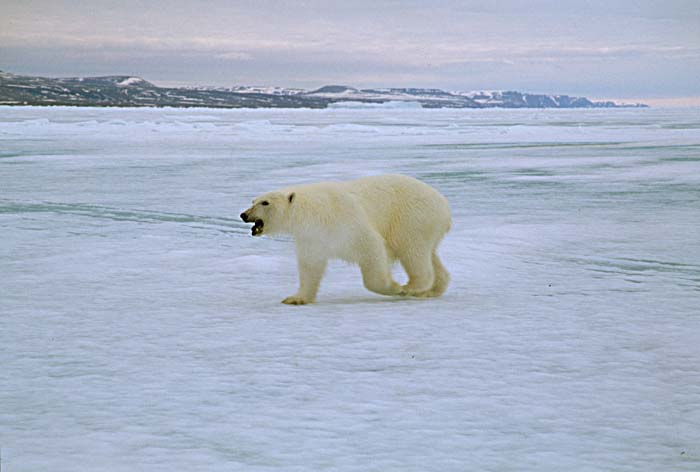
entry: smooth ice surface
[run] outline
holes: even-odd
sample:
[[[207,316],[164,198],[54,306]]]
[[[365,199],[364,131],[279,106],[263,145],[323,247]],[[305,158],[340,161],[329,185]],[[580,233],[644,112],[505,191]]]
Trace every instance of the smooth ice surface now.
[[[700,109],[558,110],[421,110],[417,109],[235,110],[0,108],[0,443],[3,471],[306,471],[486,471],[599,470],[624,471],[700,470]],[[331,263],[315,306],[289,307],[278,302],[296,290],[295,256],[289,238],[254,238],[237,216],[256,194],[293,183],[350,178],[388,172],[411,174],[440,189],[452,204],[453,226],[440,251],[454,281],[443,299],[397,300],[366,292],[356,267]]]

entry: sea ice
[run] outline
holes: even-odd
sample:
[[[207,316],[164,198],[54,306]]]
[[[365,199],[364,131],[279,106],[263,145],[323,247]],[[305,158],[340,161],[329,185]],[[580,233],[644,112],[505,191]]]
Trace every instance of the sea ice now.
[[[698,470],[700,463],[700,238],[700,114],[697,109],[511,110],[332,109],[324,110],[235,110],[0,108],[0,445],[4,470],[11,471],[331,470],[352,471]],[[288,238],[254,238],[237,216],[261,192],[295,183],[350,178],[388,172],[408,173],[438,188],[452,203],[453,226],[440,251],[454,281],[442,299],[407,300],[377,296],[363,289],[358,269],[339,262],[330,264],[315,306],[291,307],[278,303],[297,289],[294,246]]]

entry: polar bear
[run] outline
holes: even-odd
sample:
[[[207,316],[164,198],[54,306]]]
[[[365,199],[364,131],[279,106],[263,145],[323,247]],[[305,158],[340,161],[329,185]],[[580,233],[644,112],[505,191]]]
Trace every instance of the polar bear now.
[[[252,235],[292,234],[295,242],[300,283],[297,293],[284,299],[281,303],[300,305],[314,302],[329,259],[339,259],[360,265],[364,285],[369,291],[391,296],[437,297],[444,293],[449,282],[449,275],[437,255],[437,246],[450,229],[451,221],[450,209],[446,198],[429,185],[404,175],[381,175],[343,182],[324,182],[293,186],[263,194],[252,201],[253,205],[240,215],[244,222],[253,222]],[[400,261],[410,280],[402,286],[393,280],[390,267],[396,260]]]

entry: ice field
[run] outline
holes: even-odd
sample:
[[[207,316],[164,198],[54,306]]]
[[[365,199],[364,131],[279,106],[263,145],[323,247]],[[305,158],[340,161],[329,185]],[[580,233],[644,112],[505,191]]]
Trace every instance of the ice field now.
[[[645,471],[700,471],[700,109],[510,110],[428,110],[386,107],[319,110],[233,110],[0,108],[0,450],[3,472],[150,471]],[[364,290],[358,268],[341,263],[330,264],[315,305],[296,307],[278,303],[296,291],[297,276],[293,242],[284,238],[254,238],[238,215],[258,193],[296,183],[388,173],[410,174],[438,188],[450,200],[454,225],[439,250],[453,282],[442,299],[420,300],[383,297]]]

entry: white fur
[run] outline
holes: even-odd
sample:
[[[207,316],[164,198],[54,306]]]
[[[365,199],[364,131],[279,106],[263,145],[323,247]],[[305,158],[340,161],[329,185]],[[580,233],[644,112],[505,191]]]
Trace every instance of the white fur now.
[[[250,222],[260,218],[264,223],[264,234],[287,233],[293,235],[296,246],[300,283],[298,292],[282,301],[291,304],[305,304],[314,302],[328,259],[340,259],[360,265],[365,287],[374,292],[386,295],[405,295],[421,297],[433,297],[441,295],[447,288],[449,277],[436,252],[437,246],[450,228],[451,219],[448,201],[433,188],[413,178],[401,175],[384,175],[343,182],[324,182],[290,187],[267,193],[255,199],[251,208],[246,210]],[[392,262],[400,260],[409,277],[407,284],[401,286],[393,280],[390,271]]]

